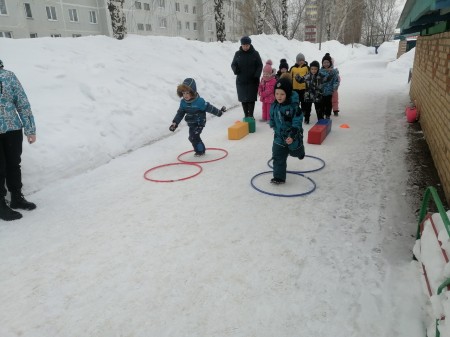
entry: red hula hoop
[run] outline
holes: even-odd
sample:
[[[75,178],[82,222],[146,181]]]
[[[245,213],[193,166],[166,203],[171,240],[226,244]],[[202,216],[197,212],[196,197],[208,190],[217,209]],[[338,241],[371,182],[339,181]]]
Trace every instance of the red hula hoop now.
[[[188,163],[194,164],[207,163],[217,161],[222,159],[228,156],[228,151],[224,150],[226,149],[218,148],[207,148],[204,150],[214,150],[221,151],[225,154],[223,156],[215,159],[200,161],[186,161],[180,158],[186,154],[193,152],[195,151],[193,150],[187,151],[180,154],[176,159],[182,163],[190,164]]]
[[[201,166],[195,163],[189,163],[180,162],[176,163],[171,163],[157,166],[152,168],[148,170],[144,173],[144,179],[154,182],[174,182],[186,180],[194,177],[200,174],[203,170]],[[193,174],[193,175],[178,179],[166,180],[160,180],[148,178],[147,175],[148,173],[157,169],[169,166],[173,166],[175,165],[189,165],[196,166],[199,170],[197,173]]]

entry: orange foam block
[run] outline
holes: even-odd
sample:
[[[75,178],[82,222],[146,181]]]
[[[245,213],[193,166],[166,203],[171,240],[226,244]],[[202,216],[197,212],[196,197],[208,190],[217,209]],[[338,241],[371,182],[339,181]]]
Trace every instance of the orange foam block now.
[[[249,134],[249,127],[248,123],[239,121],[234,124],[228,128],[228,139],[231,140],[238,140],[244,137]]]

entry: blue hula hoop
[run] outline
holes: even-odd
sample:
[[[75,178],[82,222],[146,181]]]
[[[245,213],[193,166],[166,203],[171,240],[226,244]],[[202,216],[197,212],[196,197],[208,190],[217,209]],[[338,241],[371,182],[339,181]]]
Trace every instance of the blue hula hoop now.
[[[262,193],[273,196],[282,197],[298,197],[307,195],[313,192],[316,188],[316,183],[310,178],[300,173],[296,173],[287,171],[287,173],[297,175],[309,180],[312,184],[312,189],[306,192],[297,194],[288,194],[272,193],[261,189],[254,185],[254,179],[258,177],[259,176],[270,173],[271,175],[274,171],[265,171],[260,173],[259,173],[252,177],[251,182],[251,186],[256,190]]]
[[[315,159],[322,163],[322,166],[316,169],[301,171],[291,171],[289,170],[286,172],[291,173],[309,173],[318,171],[324,168],[325,166],[325,161],[320,158],[308,155],[305,155],[305,157],[307,157]],[[268,166],[272,169],[273,169],[273,167],[270,163],[274,160],[273,159],[272,157],[267,163]]]

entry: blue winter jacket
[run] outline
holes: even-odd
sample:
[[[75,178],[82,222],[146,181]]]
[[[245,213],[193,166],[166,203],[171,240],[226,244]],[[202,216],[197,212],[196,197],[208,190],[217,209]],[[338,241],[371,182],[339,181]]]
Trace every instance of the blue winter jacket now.
[[[205,126],[206,122],[206,112],[211,113],[217,116],[221,116],[222,112],[199,96],[197,93],[196,96],[193,100],[187,101],[185,99],[181,99],[180,105],[176,115],[173,120],[173,123],[179,124],[183,120],[183,116],[189,127],[200,126]]]
[[[299,95],[293,90],[290,101],[280,104],[275,100],[272,104],[270,110],[270,127],[274,129],[274,143],[283,146],[288,146],[285,141],[289,136],[295,141],[288,147],[291,149],[297,148],[303,144],[303,131],[302,127],[303,117],[302,111],[299,107]]]
[[[9,131],[19,130],[23,128],[26,136],[32,135],[36,135],[36,129],[30,105],[26,95],[21,84],[13,72],[0,68],[0,135]]]
[[[322,67],[319,71],[319,73],[323,78],[323,85],[322,90],[323,96],[331,96],[335,90],[337,90],[339,86],[340,81],[339,80],[339,73],[336,69],[332,69],[330,72],[326,69]]]

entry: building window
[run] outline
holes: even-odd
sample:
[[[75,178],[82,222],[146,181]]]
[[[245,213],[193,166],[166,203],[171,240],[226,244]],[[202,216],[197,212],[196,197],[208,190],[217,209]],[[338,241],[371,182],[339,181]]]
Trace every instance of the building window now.
[[[51,34],[51,38],[52,37],[56,38],[61,37],[61,34]]]
[[[166,18],[160,18],[159,21],[159,27],[162,28],[167,28],[167,23]]]
[[[196,14],[196,6],[193,6],[193,14]]]
[[[185,24],[185,28],[186,30],[190,30],[190,22],[186,22]]]
[[[56,8],[53,6],[46,6],[47,17],[49,21],[50,20],[56,21],[57,19],[56,12]]]
[[[71,22],[78,22],[78,18],[77,11],[76,9],[69,9],[69,18]]]
[[[138,23],[137,26],[137,28],[139,31],[143,31],[144,29],[144,24],[140,23]]]
[[[72,34],[73,39],[74,38],[80,37],[83,35],[79,34]]]
[[[5,32],[0,31],[0,39],[1,37],[6,38],[12,38],[12,32],[8,31],[3,31]]]
[[[194,22],[193,25],[193,30],[196,31],[197,31],[197,22]]]
[[[140,10],[142,8],[141,3],[142,2],[135,1],[135,8]]]
[[[180,31],[182,30],[182,25],[181,21],[177,21],[177,30]]]
[[[32,14],[31,7],[30,3],[24,3],[25,13],[26,18],[32,18]]]
[[[145,30],[148,31],[152,31],[152,27],[151,24],[146,24],[145,26]]]
[[[97,24],[97,18],[96,11],[89,11],[90,21],[91,24]]]
[[[189,13],[189,6],[187,5],[185,5],[184,8],[185,13]]]
[[[165,0],[159,0],[159,7],[161,8],[165,8]]]
[[[30,33],[30,38],[37,38],[38,36],[38,34],[36,33]]]
[[[180,3],[176,2],[178,3],[175,3],[175,8],[176,12],[180,12]]]
[[[149,3],[144,3],[144,10],[150,11],[150,7]]]
[[[0,0],[0,15],[7,15],[6,2],[5,0]]]

